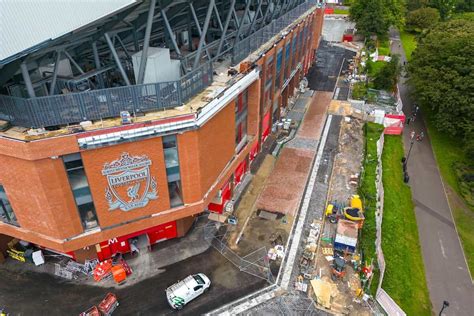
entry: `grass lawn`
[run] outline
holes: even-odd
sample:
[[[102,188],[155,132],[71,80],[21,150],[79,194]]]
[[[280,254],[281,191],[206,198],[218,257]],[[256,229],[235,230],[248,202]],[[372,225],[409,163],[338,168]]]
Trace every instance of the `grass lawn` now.
[[[335,8],[334,10],[334,14],[348,15],[349,14],[349,10],[347,9],[341,9]]]
[[[389,41],[387,40],[383,40],[385,41],[380,41],[379,44],[378,49],[379,55],[383,56],[387,56],[390,55],[390,50]]]
[[[415,35],[411,33],[409,33],[405,31],[400,31],[400,35],[403,46],[404,51],[408,61],[412,60],[411,59],[411,56],[417,45]]]
[[[472,164],[467,158],[460,145],[459,141],[448,135],[440,133],[435,127],[432,121],[427,120],[428,130],[429,135],[437,163],[448,191],[453,191],[457,193],[458,197],[449,195],[449,200],[458,232],[460,237],[471,275],[474,275],[474,208],[467,205],[460,200],[461,193],[458,181],[453,166],[457,163],[462,163],[467,165]],[[425,114],[428,111],[424,109]]]
[[[386,269],[382,287],[408,315],[431,315],[431,306],[427,287],[418,234],[418,230],[414,210],[410,187],[403,183],[401,159],[404,155],[402,139],[400,136],[392,136],[386,135],[382,158],[383,164],[384,204],[384,209],[382,229],[382,246],[386,263]]]
[[[362,237],[360,241],[360,246],[365,260],[369,263],[373,261],[376,265],[375,241],[376,237],[375,210],[376,210],[376,189],[375,184],[377,161],[377,153],[376,144],[383,130],[383,125],[368,122],[365,126],[364,134],[366,143],[365,154],[365,158],[363,163],[364,171],[359,189],[359,193],[363,200],[363,206],[365,210],[365,217],[366,217],[362,231]],[[375,296],[375,292],[377,288],[379,277],[379,271],[378,268],[374,270],[374,275],[369,292]]]
[[[387,62],[382,61],[378,61],[374,62],[370,60],[371,61],[368,61],[369,69],[368,73],[369,77],[374,78],[376,75],[380,70],[386,63]]]

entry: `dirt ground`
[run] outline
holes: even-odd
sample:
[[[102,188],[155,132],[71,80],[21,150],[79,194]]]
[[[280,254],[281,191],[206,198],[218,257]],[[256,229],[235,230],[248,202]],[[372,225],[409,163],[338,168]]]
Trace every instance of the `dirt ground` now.
[[[350,196],[357,193],[358,179],[361,169],[364,145],[363,130],[363,122],[353,118],[348,119],[350,120],[343,119],[339,139],[339,146],[334,165],[328,193],[328,203],[335,203],[348,205]],[[346,274],[342,280],[333,281],[331,278],[332,271],[333,241],[336,231],[336,224],[332,224],[326,219],[320,241],[319,248],[316,260],[316,274],[323,280],[330,284],[335,285],[332,295],[330,311],[337,313],[355,315],[370,315],[369,311],[365,305],[360,304],[361,298],[357,296],[357,290],[361,288],[361,282],[358,274],[354,269],[350,261],[355,258],[351,255],[346,256]]]
[[[341,127],[339,142],[339,152],[337,156],[332,175],[331,183],[328,196],[328,200],[332,202],[347,203],[350,196],[357,193],[358,179],[360,174],[363,156],[364,147],[363,122],[357,119],[349,118],[350,121],[343,120]],[[351,177],[352,176],[355,181],[351,182]]]
[[[229,247],[235,251],[240,255],[245,255],[249,252],[258,248],[258,244],[255,244],[251,247],[244,247],[237,245],[236,241],[247,221],[250,221],[256,211],[255,206],[256,201],[262,190],[268,177],[271,173],[274,167],[276,159],[273,155],[266,155],[256,174],[254,176],[248,188],[242,197],[240,202],[236,210],[233,215],[237,217],[238,221],[237,225],[230,227],[227,239]],[[245,231],[252,230],[252,226],[247,223],[247,227],[245,227]],[[248,239],[246,235],[244,239]]]

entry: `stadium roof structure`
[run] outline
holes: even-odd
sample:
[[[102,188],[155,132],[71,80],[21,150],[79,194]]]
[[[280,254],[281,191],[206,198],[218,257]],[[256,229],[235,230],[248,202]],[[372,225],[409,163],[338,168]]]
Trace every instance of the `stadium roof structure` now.
[[[2,17],[0,24],[3,32],[0,36],[0,120],[8,121],[15,125],[35,128],[73,124],[86,120],[95,120],[110,117],[118,117],[123,110],[163,110],[180,106],[212,83],[214,69],[220,63],[228,61],[227,68],[237,64],[257,48],[282,31],[311,7],[319,4],[313,0],[116,0],[22,1],[6,0],[0,2]],[[149,52],[159,48],[166,48],[172,61],[179,61],[179,77],[167,82],[152,82],[145,80]]]
[[[90,26],[94,27],[93,23],[100,23],[109,17],[113,17],[120,12],[132,5],[137,4],[137,0],[99,0],[94,2],[94,11],[87,5],[91,1],[21,1],[7,0],[0,2],[0,9],[2,16],[0,23],[2,31],[0,34],[0,43],[3,43],[0,48],[0,65],[6,64],[25,55],[38,50],[48,45],[55,40],[59,42],[60,38],[78,32],[83,28]]]

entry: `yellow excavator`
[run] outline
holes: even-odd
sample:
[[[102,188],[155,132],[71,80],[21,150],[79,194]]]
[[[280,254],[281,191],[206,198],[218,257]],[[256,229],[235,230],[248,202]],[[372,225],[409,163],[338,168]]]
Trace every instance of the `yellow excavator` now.
[[[348,219],[354,221],[361,221],[365,219],[362,205],[362,201],[359,196],[360,195],[353,195],[351,198],[349,207],[344,208],[344,216]]]
[[[344,208],[339,204],[335,203],[331,203],[327,205],[325,213],[326,217],[333,224],[337,223],[339,219],[344,218],[357,222],[363,221],[365,219],[362,205],[362,201],[358,195],[352,195],[350,201],[350,206]]]

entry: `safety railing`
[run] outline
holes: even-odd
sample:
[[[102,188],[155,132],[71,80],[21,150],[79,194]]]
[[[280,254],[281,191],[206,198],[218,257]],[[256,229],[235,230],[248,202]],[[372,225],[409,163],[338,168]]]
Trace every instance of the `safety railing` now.
[[[293,22],[300,16],[312,7],[313,7],[318,3],[315,1],[308,1],[301,4],[268,24],[264,27],[254,32],[249,36],[244,39],[239,41],[234,45],[232,53],[232,63],[237,64],[248,56],[252,52],[257,50],[261,46],[270,40],[274,36],[279,33]]]
[[[97,120],[114,117],[119,117],[121,111],[128,111],[132,114],[136,113],[163,110],[180,106],[212,83],[212,63],[206,63],[190,72],[177,81],[136,85],[95,90],[83,92],[32,98],[26,99],[0,95],[0,119],[9,121],[15,125],[27,127],[43,127],[72,124],[88,120]]]

